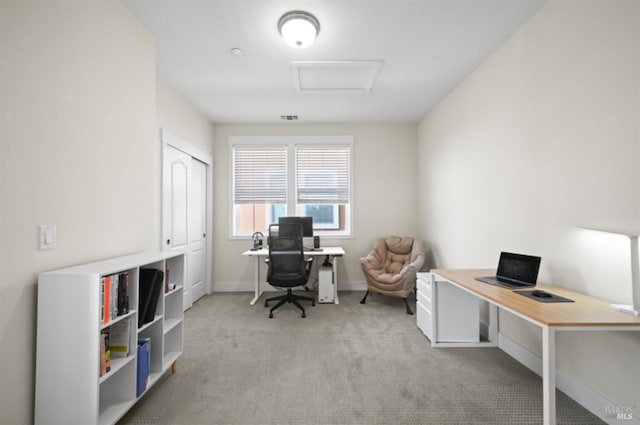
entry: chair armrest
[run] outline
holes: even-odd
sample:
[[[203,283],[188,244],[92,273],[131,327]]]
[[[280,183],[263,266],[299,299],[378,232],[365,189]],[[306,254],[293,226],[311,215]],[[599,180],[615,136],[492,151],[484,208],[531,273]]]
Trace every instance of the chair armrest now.
[[[379,269],[383,268],[384,264],[384,256],[386,248],[384,243],[384,239],[379,238],[375,242],[371,251],[364,257],[360,258],[361,265],[368,270],[373,269]]]
[[[360,258],[360,262],[368,268],[375,268],[373,269],[381,268],[382,264],[382,263],[379,258],[375,255],[375,251],[371,251],[367,256],[363,257]]]
[[[403,276],[411,272],[417,272],[423,266],[424,262],[424,255],[422,254],[418,254],[414,260],[410,263],[404,265],[398,274],[402,275]]]
[[[409,267],[413,269],[419,270],[423,265],[424,263],[424,256],[423,254],[419,254],[412,262],[407,265]]]
[[[403,266],[401,270],[396,274],[400,275],[403,278],[408,274],[410,273],[417,272],[417,269],[413,263],[409,264],[407,264]]]
[[[311,256],[304,258],[304,263],[305,261],[304,267],[308,274],[311,270],[313,266],[313,257]],[[305,286],[306,288],[306,285]]]

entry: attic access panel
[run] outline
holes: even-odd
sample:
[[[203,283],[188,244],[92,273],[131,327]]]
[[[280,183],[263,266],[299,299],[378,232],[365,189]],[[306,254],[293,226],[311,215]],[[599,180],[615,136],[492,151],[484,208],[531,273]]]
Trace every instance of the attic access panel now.
[[[292,61],[293,82],[296,92],[303,93],[347,93],[370,92],[384,61]]]

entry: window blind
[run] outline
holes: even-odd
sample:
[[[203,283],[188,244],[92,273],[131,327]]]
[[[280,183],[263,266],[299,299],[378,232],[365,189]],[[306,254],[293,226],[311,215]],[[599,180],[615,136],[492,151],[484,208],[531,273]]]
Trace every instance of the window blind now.
[[[350,146],[310,146],[298,145],[295,150],[296,160],[296,198],[298,204],[348,204],[350,196]]]
[[[287,187],[287,150],[286,146],[261,147],[233,145],[233,186],[234,204],[253,204],[286,203]]]

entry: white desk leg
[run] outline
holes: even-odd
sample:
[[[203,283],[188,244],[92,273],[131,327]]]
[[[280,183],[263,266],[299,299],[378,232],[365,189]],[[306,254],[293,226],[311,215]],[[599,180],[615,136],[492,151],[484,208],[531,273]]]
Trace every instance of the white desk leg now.
[[[555,336],[556,330],[547,326],[542,327],[543,383],[543,423],[546,425],[556,425],[556,380],[555,355],[556,351],[555,342]]]
[[[255,305],[262,294],[262,293],[260,289],[260,256],[255,256],[256,260],[255,276],[254,289],[254,297],[250,303],[250,305]]]
[[[334,296],[334,302],[335,304],[339,304],[338,293],[338,280],[337,269],[338,271],[337,263],[337,259],[340,257],[334,256],[332,262],[333,272],[333,276],[334,282],[333,280]]]
[[[499,309],[495,304],[491,303],[489,305],[489,315],[488,336],[488,340],[495,345],[498,346],[498,337],[499,315]]]

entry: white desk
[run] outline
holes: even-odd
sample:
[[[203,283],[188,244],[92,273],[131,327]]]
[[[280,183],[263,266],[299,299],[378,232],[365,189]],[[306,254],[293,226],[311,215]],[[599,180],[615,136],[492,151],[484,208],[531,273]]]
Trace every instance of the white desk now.
[[[323,247],[321,251],[304,251],[305,255],[312,257],[317,257],[328,256],[332,257],[334,298],[334,303],[339,304],[338,296],[337,281],[338,283],[337,272],[337,263],[336,258],[345,255],[345,250],[341,247]],[[261,259],[268,256],[269,252],[268,248],[264,247],[258,250],[247,250],[241,255],[255,257],[255,295],[250,304],[255,305],[263,292],[260,287],[261,283],[260,274],[260,267]]]
[[[544,303],[533,300],[501,287],[476,281],[474,277],[495,275],[495,270],[431,270],[434,281],[445,281],[466,292],[488,302],[490,306],[489,323],[489,341],[465,343],[448,342],[445,346],[496,346],[498,331],[498,314],[501,309],[508,311],[542,328],[543,394],[543,419],[545,425],[556,425],[556,368],[555,364],[556,348],[555,336],[557,331],[640,331],[640,318],[611,309],[609,303],[589,296],[557,287],[539,284],[537,288],[574,300],[574,303]],[[434,310],[433,321],[436,322],[440,316],[438,310],[447,307],[438,303],[438,296],[433,296]]]

